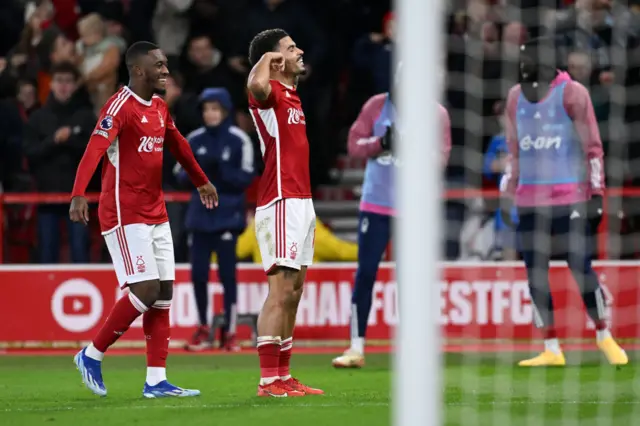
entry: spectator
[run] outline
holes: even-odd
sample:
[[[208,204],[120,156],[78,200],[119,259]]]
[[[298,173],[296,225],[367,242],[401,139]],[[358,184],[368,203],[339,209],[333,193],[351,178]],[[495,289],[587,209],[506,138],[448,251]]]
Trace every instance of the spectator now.
[[[163,50],[168,57],[175,57],[179,56],[189,33],[190,23],[186,14],[193,4],[193,0],[157,0],[155,11],[153,17],[152,26],[156,42]]]
[[[77,166],[95,125],[95,116],[87,96],[78,85],[80,75],[76,67],[70,63],[63,63],[53,66],[51,73],[51,94],[43,107],[31,115],[26,126],[23,144],[30,170],[35,179],[37,190],[41,192],[54,192],[69,193],[72,189]],[[38,243],[40,251],[40,261],[44,263],[55,263],[59,261],[60,239],[59,223],[63,218],[67,220],[72,262],[88,262],[88,229],[80,224],[74,224],[69,221],[66,205],[41,205],[38,214]]]
[[[395,22],[392,12],[388,12],[383,19],[383,31],[380,33],[374,32],[364,35],[356,42],[353,53],[353,61],[356,72],[365,72],[371,80],[373,85],[370,95],[381,93],[389,92],[391,83],[391,67]]]
[[[125,25],[126,19],[123,3],[119,1],[110,1],[102,4],[99,8],[99,13],[105,23],[107,36],[110,37],[123,40],[125,45],[128,45],[131,39],[129,32]],[[128,82],[128,72],[125,61],[121,57],[120,66],[118,72],[118,83],[127,84]]]
[[[325,55],[325,45],[323,32],[317,27],[314,19],[308,13],[302,2],[287,0],[264,0],[249,10],[237,38],[237,43],[230,61],[234,70],[243,75],[249,72],[247,61],[247,48],[251,39],[261,31],[271,28],[281,28],[291,35],[298,45],[304,50],[305,66],[307,70],[305,79],[314,74],[313,70],[317,69]]]
[[[21,181],[23,169],[22,164],[22,149],[21,145],[23,133],[23,122],[15,100],[11,99],[2,99],[0,103],[0,137],[0,193],[4,192],[13,191],[24,190],[26,185]]]
[[[107,35],[106,26],[100,15],[94,13],[82,18],[78,23],[78,31],[80,35],[80,39],[77,45],[77,49],[80,56],[79,62],[81,72],[90,95],[95,109],[99,110],[116,91],[118,79],[118,72],[122,55],[126,46],[125,41],[121,38]]]
[[[53,20],[58,29],[70,40],[75,41],[78,39],[77,23],[80,15],[80,8],[76,0],[51,0],[54,11]]]
[[[628,48],[637,44],[639,28],[630,10],[618,1],[606,0],[584,0],[578,2],[566,10],[558,13],[556,22],[551,25],[560,50],[560,58],[567,58],[571,50],[579,49],[589,53],[593,59],[594,70],[598,73],[598,80],[605,84],[612,79],[612,60],[613,50],[618,49],[624,53]],[[612,31],[615,21],[616,31]]]
[[[0,2],[0,28],[2,28],[2,37],[0,37],[0,57],[5,57],[20,40],[20,36],[23,26],[23,22],[24,14],[20,4],[19,0],[5,0]]]
[[[206,88],[211,87],[230,87],[232,81],[231,76],[231,72],[227,64],[224,60],[222,52],[215,47],[210,39],[207,35],[196,35],[189,40],[186,52],[187,60],[184,66],[184,91],[199,94]],[[244,95],[244,91],[239,94],[237,90],[236,93],[232,93],[232,98],[235,102],[238,97]]]
[[[581,83],[587,87],[589,87],[590,83],[592,68],[591,59],[588,53],[584,51],[576,50],[570,53],[567,60],[567,70],[573,79]]]
[[[198,96],[190,92],[184,92],[182,88],[182,79],[179,74],[175,73],[169,77],[166,86],[165,101],[169,107],[176,126],[184,134],[188,134],[202,126],[202,117],[198,101]]]
[[[76,63],[77,57],[74,44],[55,28],[45,30],[42,39],[37,48],[38,54],[38,63],[39,67],[35,75],[27,74],[29,78],[37,78],[38,98],[41,104],[45,103],[49,96],[51,84],[51,80],[50,69],[57,64],[65,62]]]
[[[37,49],[43,39],[45,32],[45,28],[48,24],[52,12],[47,6],[47,2],[43,2],[38,6],[34,3],[29,3],[25,11],[25,25],[22,31],[19,42],[12,51],[8,54],[9,66],[9,70],[13,76],[27,76],[35,78],[41,65]]]
[[[35,111],[41,107],[37,94],[37,82],[27,79],[21,79],[17,85],[17,100],[21,115],[24,119],[26,121],[34,111]]]

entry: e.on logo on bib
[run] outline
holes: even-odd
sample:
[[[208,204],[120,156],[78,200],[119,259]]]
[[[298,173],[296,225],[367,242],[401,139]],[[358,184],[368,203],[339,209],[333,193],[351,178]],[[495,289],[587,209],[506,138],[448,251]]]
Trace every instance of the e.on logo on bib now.
[[[554,149],[559,150],[562,143],[562,138],[558,136],[552,137],[545,137],[541,136],[534,139],[529,135],[526,135],[519,143],[520,147],[523,151],[527,151],[531,149],[537,150]]]
[[[64,329],[71,332],[83,332],[89,330],[95,326],[101,318],[103,311],[103,299],[101,293],[95,285],[84,279],[70,279],[58,286],[53,295],[51,301],[51,311],[56,322]]]

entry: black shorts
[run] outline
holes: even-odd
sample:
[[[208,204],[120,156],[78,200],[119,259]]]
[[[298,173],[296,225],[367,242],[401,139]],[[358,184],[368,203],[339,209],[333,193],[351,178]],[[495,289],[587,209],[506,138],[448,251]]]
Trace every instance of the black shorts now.
[[[519,222],[517,226],[517,236],[523,256],[528,252],[536,252],[547,256],[553,259],[566,259],[570,255],[585,256],[592,257],[595,252],[595,244],[588,218],[586,204],[551,206],[518,208]]]

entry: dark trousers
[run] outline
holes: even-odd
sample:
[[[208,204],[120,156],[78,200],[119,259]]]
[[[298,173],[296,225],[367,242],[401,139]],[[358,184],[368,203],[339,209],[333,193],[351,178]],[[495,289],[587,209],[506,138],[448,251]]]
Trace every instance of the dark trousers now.
[[[586,205],[573,206],[553,206],[519,209],[519,222],[517,230],[522,256],[526,266],[530,292],[534,310],[534,324],[540,328],[553,328],[554,322],[553,301],[551,295],[548,275],[550,258],[557,254],[566,260],[573,276],[580,289],[585,306],[589,315],[598,325],[604,321],[605,306],[603,294],[596,274],[592,268],[592,261],[595,245],[595,239],[587,218]]]
[[[207,317],[209,306],[208,284],[211,254],[216,251],[218,262],[218,274],[224,290],[224,308],[225,324],[224,331],[234,333],[235,331],[237,312],[236,314],[237,291],[236,269],[237,261],[236,253],[237,235],[235,231],[226,231],[218,233],[198,232],[192,232],[191,263],[192,280],[201,325],[207,325]]]
[[[89,263],[89,232],[87,227],[82,224],[72,222],[69,218],[68,209],[66,205],[59,206],[44,206],[38,209],[38,242],[40,258],[40,263],[58,263],[60,259],[61,240],[60,235],[60,224],[63,220],[66,224],[68,233],[71,258],[72,263]]]
[[[368,319],[372,303],[372,297],[373,289],[382,256],[388,244],[391,234],[392,218],[388,216],[365,212],[360,212],[358,239],[358,267],[356,273],[352,301],[351,333],[352,337],[365,337]]]

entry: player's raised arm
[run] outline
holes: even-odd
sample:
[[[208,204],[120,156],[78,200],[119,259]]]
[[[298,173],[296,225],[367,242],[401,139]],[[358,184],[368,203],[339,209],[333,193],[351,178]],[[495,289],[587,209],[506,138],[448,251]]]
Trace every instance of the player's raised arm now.
[[[581,84],[573,80],[566,86],[563,99],[566,111],[573,121],[575,129],[579,136],[583,145],[584,152],[586,153],[590,193],[593,195],[602,196],[605,186],[605,178],[603,156],[603,147],[595,114],[590,96],[587,89]]]
[[[283,70],[285,65],[284,57],[282,53],[278,52],[266,52],[253,67],[250,72],[247,82],[247,88],[255,99],[259,101],[263,101],[268,99],[272,90],[270,82],[271,78],[271,71]]]
[[[440,113],[440,120],[442,128],[442,147],[441,162],[443,167],[446,167],[450,155],[451,147],[451,124],[449,114],[447,110],[443,105],[439,105]]]
[[[365,103],[360,112],[358,117],[349,130],[348,141],[348,152],[350,156],[358,158],[368,158],[378,156],[383,150],[382,141],[385,136],[373,136],[374,121],[379,117],[387,98],[387,94],[379,94],[372,97]]]
[[[203,204],[208,208],[218,207],[218,196],[216,188],[209,181],[206,175],[197,162],[194,156],[190,145],[186,138],[178,131],[170,115],[167,115],[167,119],[165,136],[165,140],[171,152],[187,174],[194,185],[198,190]]]
[[[71,196],[70,217],[72,221],[87,224],[89,219],[88,212],[88,203],[85,197],[86,189],[101,159],[113,141],[118,135],[123,124],[125,114],[120,112],[121,104],[116,98],[105,105],[102,110],[97,123],[77,169],[75,180]]]

